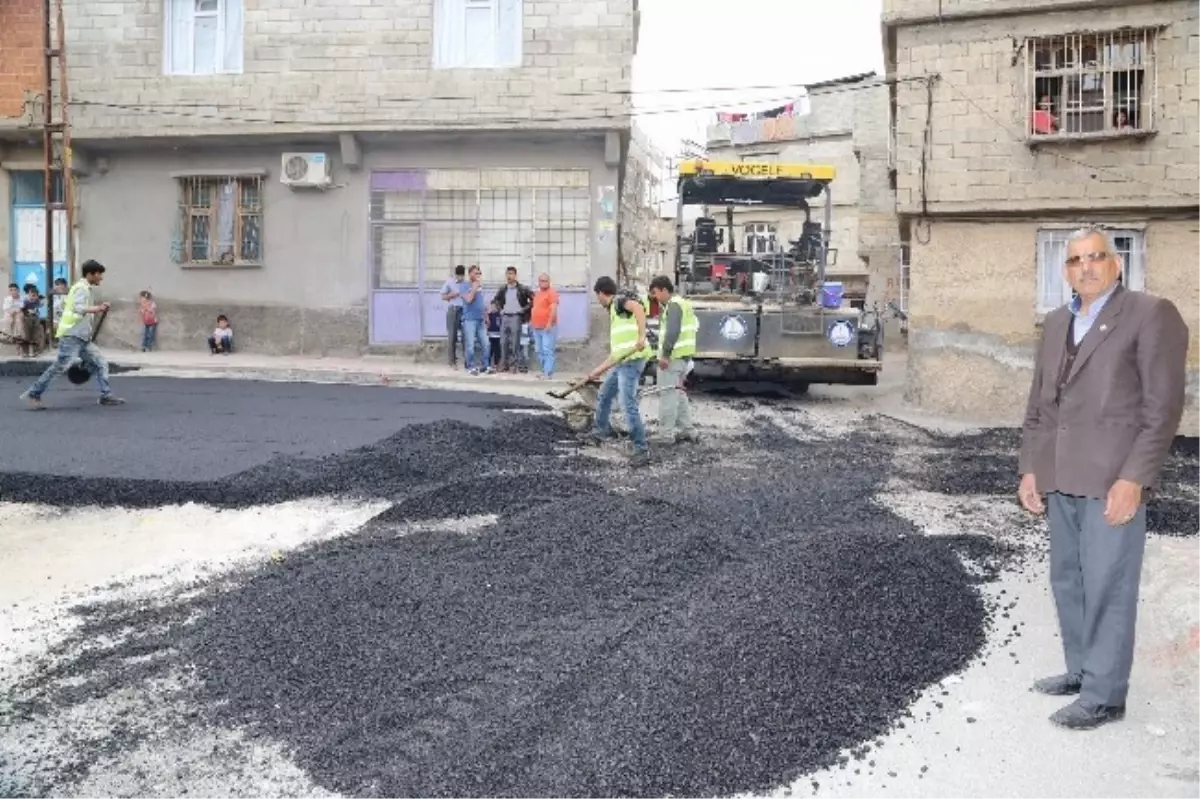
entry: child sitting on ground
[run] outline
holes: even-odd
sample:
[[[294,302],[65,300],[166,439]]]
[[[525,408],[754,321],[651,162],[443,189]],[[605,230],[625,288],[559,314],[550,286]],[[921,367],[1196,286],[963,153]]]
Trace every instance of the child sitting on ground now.
[[[217,327],[209,338],[208,343],[210,347],[211,354],[228,354],[232,351],[233,345],[233,332],[226,315],[219,315],[217,318]]]

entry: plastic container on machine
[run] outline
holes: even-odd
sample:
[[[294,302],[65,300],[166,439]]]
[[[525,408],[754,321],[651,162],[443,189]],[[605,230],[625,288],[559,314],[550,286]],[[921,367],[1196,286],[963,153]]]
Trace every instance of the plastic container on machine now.
[[[822,288],[821,297],[822,307],[829,309],[837,309],[841,307],[843,300],[844,288],[842,282],[826,282]]]

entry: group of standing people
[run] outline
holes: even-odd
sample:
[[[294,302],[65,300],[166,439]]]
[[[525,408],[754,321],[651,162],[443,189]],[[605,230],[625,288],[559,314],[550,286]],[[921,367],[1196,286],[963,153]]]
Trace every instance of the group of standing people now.
[[[559,307],[559,297],[546,273],[539,275],[537,291],[533,291],[518,280],[517,268],[510,266],[506,269],[505,282],[489,300],[482,283],[482,270],[477,266],[458,265],[442,289],[442,299],[447,302],[448,364],[457,368],[458,342],[461,336],[464,366],[471,374],[492,373],[496,371],[527,372],[528,367],[523,339],[527,330],[533,341],[542,379],[554,375]],[[497,337],[498,361],[494,356],[491,332]]]

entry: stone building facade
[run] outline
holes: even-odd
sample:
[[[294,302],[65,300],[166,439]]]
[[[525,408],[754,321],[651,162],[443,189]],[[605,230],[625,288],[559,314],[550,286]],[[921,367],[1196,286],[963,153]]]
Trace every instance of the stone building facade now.
[[[869,304],[901,299],[901,251],[894,190],[890,175],[889,92],[887,84],[872,73],[806,86],[806,97],[784,113],[763,118],[718,122],[707,129],[707,158],[719,161],[812,163],[834,165],[838,176],[831,186],[834,204],[831,248],[837,249],[837,261],[829,270],[830,278],[843,281],[848,295]],[[803,214],[783,209],[739,208],[735,210],[735,233],[741,232],[737,248],[743,252],[753,234],[755,247],[765,238],[783,249],[802,233]]]
[[[1030,385],[1034,349],[1044,314],[1071,298],[1061,274],[1066,235],[1083,223],[1109,225],[1125,261],[1125,284],[1175,301],[1190,328],[1188,406],[1180,432],[1197,435],[1198,285],[1200,118],[1198,3],[1193,0],[1069,2],[1065,0],[884,0],[885,65],[893,86],[897,203],[904,237],[911,243],[908,400],[923,408],[1017,423]]]
[[[591,329],[590,279],[617,270],[616,222],[631,119],[630,84],[638,14],[636,0],[402,0],[384,5],[368,0],[64,0],[78,191],[77,236],[79,258],[97,258],[111,267],[104,288],[118,305],[105,335],[136,342],[136,320],[128,307],[143,288],[154,292],[161,312],[160,347],[200,347],[218,312],[229,316],[244,348],[273,353],[344,353],[417,347],[446,335],[440,286],[456,264],[478,263],[495,284],[512,264],[526,281],[548,270],[563,293],[562,338],[583,341]],[[41,164],[6,83],[0,103],[3,184],[16,186]],[[0,253],[2,271],[24,277],[10,246]],[[29,0],[0,5],[0,30],[10,35],[9,16]],[[22,52],[40,54],[41,36],[19,38]],[[16,227],[6,203],[0,231]]]
[[[669,170],[667,158],[638,126],[633,124],[623,177],[620,211],[620,282],[638,286],[644,292],[654,275],[669,273],[674,251],[674,223],[661,216],[662,202]]]

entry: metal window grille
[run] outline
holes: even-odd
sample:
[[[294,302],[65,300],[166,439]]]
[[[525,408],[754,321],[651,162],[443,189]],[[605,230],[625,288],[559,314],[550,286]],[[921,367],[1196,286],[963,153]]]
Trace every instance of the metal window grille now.
[[[1153,60],[1155,31],[1147,29],[1070,35],[1028,40],[1026,46],[1027,135],[1033,138],[1068,138],[1100,134],[1129,133],[1153,130],[1155,95]]]
[[[900,287],[899,306],[902,312],[907,314],[909,310],[910,282],[910,266],[911,250],[909,246],[903,245],[900,251]]]
[[[521,279],[532,284],[540,273],[547,272],[557,287],[584,287],[588,279],[591,224],[591,203],[587,187],[546,187],[542,188],[485,188],[460,190],[374,191],[371,198],[371,213],[375,280],[377,288],[400,288],[440,282],[458,265],[479,265],[487,282],[498,282],[507,266],[516,266]]]
[[[1065,277],[1064,267],[1067,253],[1067,240],[1073,231],[1069,229],[1042,229],[1037,234],[1038,313],[1047,313],[1071,301],[1073,292]],[[1122,282],[1129,290],[1142,291],[1145,284],[1145,236],[1143,231],[1123,229],[1108,229],[1108,233],[1112,238],[1122,262]]]
[[[262,265],[263,178],[259,176],[245,177],[188,177],[179,180],[180,200],[179,208],[181,229],[180,263],[199,265]]]

